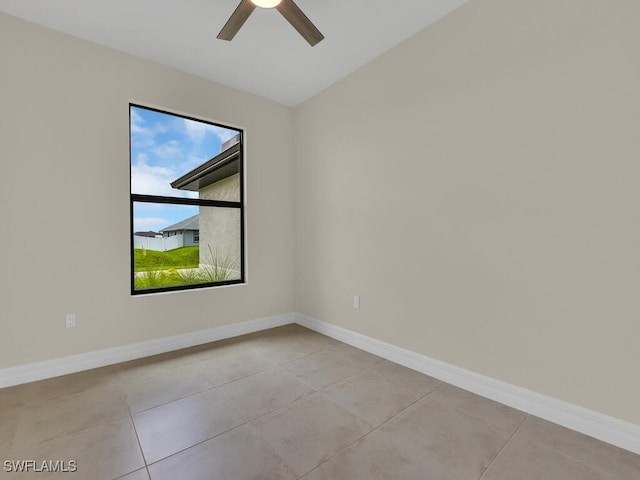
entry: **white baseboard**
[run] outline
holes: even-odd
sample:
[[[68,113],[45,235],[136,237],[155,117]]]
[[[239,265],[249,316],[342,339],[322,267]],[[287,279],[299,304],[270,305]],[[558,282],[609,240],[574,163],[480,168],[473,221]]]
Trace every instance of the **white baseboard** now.
[[[105,366],[251,333],[296,322],[305,327],[461,388],[633,452],[640,455],[640,426],[544,395],[460,368],[358,333],[300,314],[289,313],[266,318],[253,320],[117,347],[18,366],[0,369],[0,388],[26,383]]]
[[[640,426],[544,395],[454,366],[328,323],[300,314],[295,314],[296,323],[315,331],[433,377],[463,389],[571,429],[638,454],[640,454]]]
[[[116,347],[44,361],[0,369],[0,388],[26,383],[105,366],[198,345],[255,332],[288,324],[294,323],[295,317],[293,313],[231,324],[193,332]]]

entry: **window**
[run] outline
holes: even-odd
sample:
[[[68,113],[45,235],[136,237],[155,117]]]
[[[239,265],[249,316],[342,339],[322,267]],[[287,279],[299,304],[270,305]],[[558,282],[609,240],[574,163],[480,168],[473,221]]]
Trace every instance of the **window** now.
[[[244,283],[244,222],[243,131],[211,122],[131,104],[129,108],[130,118],[130,170],[131,250],[131,290],[133,294],[179,290],[240,283]]]

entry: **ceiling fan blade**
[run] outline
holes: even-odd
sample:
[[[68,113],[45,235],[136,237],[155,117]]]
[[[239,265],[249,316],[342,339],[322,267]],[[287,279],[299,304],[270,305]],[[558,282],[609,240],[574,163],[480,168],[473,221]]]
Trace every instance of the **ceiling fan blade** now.
[[[282,0],[280,4],[275,7],[285,18],[302,36],[312,47],[325,38],[322,34],[302,11],[294,2],[293,0]]]
[[[241,2],[221,30],[217,37],[218,39],[231,41],[256,7],[250,0],[241,0]]]

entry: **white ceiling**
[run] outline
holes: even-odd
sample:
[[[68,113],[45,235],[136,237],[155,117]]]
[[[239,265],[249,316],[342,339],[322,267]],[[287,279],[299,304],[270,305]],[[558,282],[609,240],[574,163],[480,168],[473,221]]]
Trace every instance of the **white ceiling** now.
[[[468,1],[464,0],[295,0],[297,4],[325,36],[323,41],[312,48],[276,10],[256,8],[232,42],[215,39],[218,33],[238,4],[240,0],[0,0],[0,11],[125,52],[163,64],[290,106],[296,106]]]

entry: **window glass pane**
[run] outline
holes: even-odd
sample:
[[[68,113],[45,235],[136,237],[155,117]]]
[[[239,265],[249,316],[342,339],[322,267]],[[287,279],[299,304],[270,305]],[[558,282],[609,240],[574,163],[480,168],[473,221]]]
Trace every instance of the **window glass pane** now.
[[[134,291],[241,280],[241,209],[204,206],[169,205],[157,203],[133,202],[133,241],[134,245],[133,258],[134,267],[133,277]]]
[[[191,217],[197,216],[199,212],[199,206],[169,204],[138,202],[133,202],[133,232],[137,235],[141,233],[148,232],[147,236],[162,235],[163,232],[176,232],[174,226],[186,221]]]
[[[243,179],[242,148],[243,134],[241,130],[130,104],[130,150],[132,229],[132,293],[173,290],[208,285],[238,283],[244,280],[243,267],[242,191]]]
[[[199,198],[202,191],[207,190],[207,198],[221,200],[240,201],[239,185],[240,157],[240,131],[201,121],[131,105],[130,108],[131,194],[150,195],[183,198]]]

